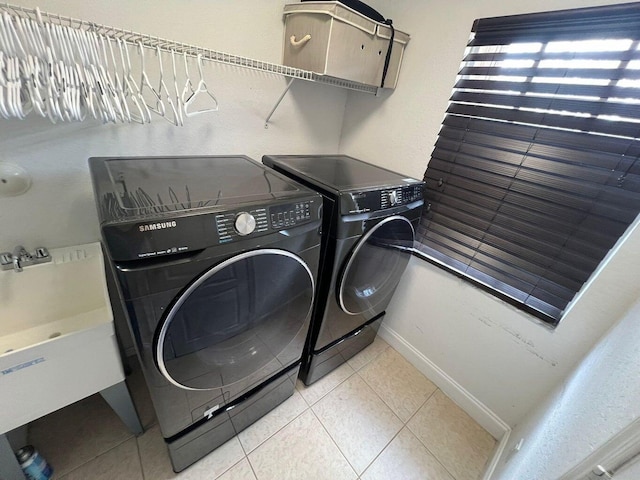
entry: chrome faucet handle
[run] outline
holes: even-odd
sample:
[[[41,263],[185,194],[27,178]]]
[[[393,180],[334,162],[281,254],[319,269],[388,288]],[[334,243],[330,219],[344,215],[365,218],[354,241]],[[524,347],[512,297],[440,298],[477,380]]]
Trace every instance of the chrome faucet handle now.
[[[36,258],[42,258],[49,257],[49,253],[47,249],[44,247],[37,247],[34,252],[34,255],[32,255]]]
[[[14,268],[13,265],[13,255],[9,252],[4,252],[0,253],[0,270],[9,270]]]
[[[38,247],[34,250],[33,257],[33,263],[35,264],[39,264],[48,262],[52,261],[52,258],[48,251],[45,247]]]

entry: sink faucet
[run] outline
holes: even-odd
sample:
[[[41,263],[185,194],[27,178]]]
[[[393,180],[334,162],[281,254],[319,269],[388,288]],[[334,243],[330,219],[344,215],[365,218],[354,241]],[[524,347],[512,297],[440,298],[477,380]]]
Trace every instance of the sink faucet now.
[[[32,264],[33,257],[21,244],[15,247],[12,255],[13,265],[14,271],[19,272],[23,271],[23,266],[26,266]]]
[[[32,254],[21,245],[19,245],[14,248],[13,253],[9,252],[4,252],[0,253],[0,270],[13,270],[16,272],[22,272],[24,267],[53,261],[52,258],[47,249],[43,247],[36,248]]]

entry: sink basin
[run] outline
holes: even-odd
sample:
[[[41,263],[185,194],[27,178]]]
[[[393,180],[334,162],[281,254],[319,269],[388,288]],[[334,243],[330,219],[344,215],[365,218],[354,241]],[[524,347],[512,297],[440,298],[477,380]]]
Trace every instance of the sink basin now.
[[[100,271],[102,262],[98,244],[51,250],[52,262],[44,264],[28,266],[20,273],[9,270],[0,272],[0,356],[8,352],[30,347],[57,337],[70,334],[80,329],[87,328],[103,323],[109,323],[111,314],[105,301],[104,282]]]
[[[122,381],[124,377],[114,332],[113,319],[104,273],[104,263],[100,243],[93,243],[50,250],[52,262],[26,267],[19,273],[12,270],[0,271],[0,393],[0,433],[6,432],[78,400]]]

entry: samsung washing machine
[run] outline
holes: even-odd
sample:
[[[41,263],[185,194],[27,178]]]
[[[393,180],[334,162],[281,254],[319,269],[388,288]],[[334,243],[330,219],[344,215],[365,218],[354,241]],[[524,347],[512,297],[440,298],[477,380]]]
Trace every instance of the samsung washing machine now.
[[[288,398],[294,391],[310,320],[319,257],[322,198],[318,194],[244,156],[200,157],[90,158],[89,162],[103,239],[162,433],[167,443],[174,471],[180,471],[210,452]]]
[[[323,194],[323,236],[318,285],[310,332],[300,377],[308,386],[343,363],[371,343],[375,337],[388,305],[410,258],[414,244],[414,233],[419,221],[423,205],[423,182],[347,156],[339,155],[317,155],[313,156],[264,156],[262,163]]]

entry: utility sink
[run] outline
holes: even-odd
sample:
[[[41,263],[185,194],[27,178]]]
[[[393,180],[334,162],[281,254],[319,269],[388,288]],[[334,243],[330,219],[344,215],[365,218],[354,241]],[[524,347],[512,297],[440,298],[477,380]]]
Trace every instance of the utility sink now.
[[[56,249],[51,252],[53,262],[25,267],[20,273],[9,269],[0,273],[0,355],[30,347],[64,335],[68,335],[80,330],[111,322],[112,316],[106,296],[102,270],[102,262],[99,244],[92,244],[75,247]]]
[[[20,272],[10,270],[0,271],[0,434],[4,433],[51,412],[122,381],[124,377],[113,325],[113,317],[106,285],[102,252],[99,242],[50,250],[51,262],[28,266]]]

